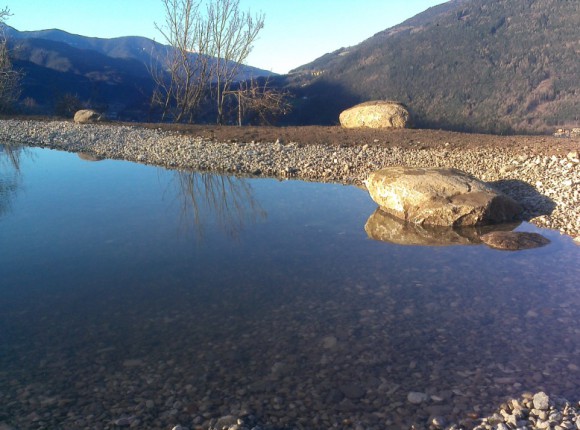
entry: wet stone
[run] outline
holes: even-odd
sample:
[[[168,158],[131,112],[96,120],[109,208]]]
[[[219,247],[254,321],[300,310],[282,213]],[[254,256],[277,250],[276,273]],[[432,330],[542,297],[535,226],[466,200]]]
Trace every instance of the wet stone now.
[[[416,404],[420,404],[428,400],[429,396],[427,394],[420,392],[409,392],[408,396],[407,394],[407,399],[409,403]]]
[[[550,240],[537,233],[517,232],[497,231],[485,234],[480,237],[483,242],[492,248],[496,249],[514,251],[536,248],[544,246],[550,243]]]
[[[366,393],[366,390],[361,386],[355,383],[348,383],[350,384],[341,385],[340,390],[344,395],[346,397],[350,399],[358,399],[364,397]]]

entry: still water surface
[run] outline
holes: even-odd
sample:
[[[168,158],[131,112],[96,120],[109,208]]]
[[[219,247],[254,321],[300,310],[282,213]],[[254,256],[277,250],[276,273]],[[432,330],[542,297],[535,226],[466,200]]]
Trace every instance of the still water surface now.
[[[482,245],[434,247],[394,245],[369,239],[363,227],[376,207],[365,191],[347,186],[266,179],[246,179],[208,174],[173,171],[121,161],[85,161],[74,154],[29,148],[9,152],[0,146],[0,423],[18,428],[117,428],[114,424],[130,424],[137,428],[207,427],[211,419],[250,411],[265,425],[277,428],[407,428],[414,423],[419,429],[435,416],[466,422],[489,411],[508,397],[541,390],[576,400],[580,391],[580,253],[570,239],[525,223],[518,230],[539,232],[553,241],[543,248],[518,252],[495,251]],[[408,401],[409,392],[423,393],[420,405]]]

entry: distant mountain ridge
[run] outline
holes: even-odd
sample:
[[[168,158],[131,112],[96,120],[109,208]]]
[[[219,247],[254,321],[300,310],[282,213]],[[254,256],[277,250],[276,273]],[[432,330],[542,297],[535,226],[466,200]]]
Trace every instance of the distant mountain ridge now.
[[[110,116],[125,119],[144,120],[149,108],[149,103],[154,85],[149,69],[160,65],[158,61],[164,57],[170,48],[145,37],[132,36],[107,39],[75,35],[58,29],[34,31],[20,31],[8,26],[4,26],[4,32],[9,42],[14,67],[24,72],[23,91],[22,98],[25,102],[29,111],[44,114],[71,114],[62,110],[62,104],[70,103],[74,99],[108,112]],[[271,76],[272,72],[249,66],[243,65],[238,78],[245,79],[251,76]]]
[[[580,117],[580,90],[578,86],[580,74],[580,2],[556,0],[453,0],[431,8],[398,25],[378,33],[356,46],[338,49],[292,71],[288,78],[288,84],[299,91],[305,101],[302,108],[307,110],[328,105],[332,111],[325,112],[324,120],[337,118],[340,110],[355,102],[378,99],[395,99],[408,105],[413,112],[416,126],[490,132],[547,132],[559,126],[579,124]]]

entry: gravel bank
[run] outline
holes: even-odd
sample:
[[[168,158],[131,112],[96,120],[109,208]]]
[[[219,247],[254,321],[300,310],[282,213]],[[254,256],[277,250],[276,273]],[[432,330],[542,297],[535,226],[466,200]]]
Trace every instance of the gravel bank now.
[[[497,187],[523,204],[525,208],[525,219],[539,226],[559,230],[580,240],[580,163],[578,152],[574,150],[562,155],[542,155],[523,147],[464,148],[451,145],[447,147],[413,146],[414,147],[372,145],[354,146],[304,145],[291,142],[242,142],[238,141],[220,142],[202,136],[187,136],[174,132],[140,127],[104,124],[94,125],[79,125],[69,122],[47,122],[16,120],[2,120],[0,124],[0,137],[1,141],[59,149],[74,152],[87,152],[103,158],[122,159],[161,166],[246,175],[301,179],[310,181],[337,182],[360,185],[370,172],[386,166],[401,165],[421,167],[453,167],[467,172],[483,180],[494,183]]]

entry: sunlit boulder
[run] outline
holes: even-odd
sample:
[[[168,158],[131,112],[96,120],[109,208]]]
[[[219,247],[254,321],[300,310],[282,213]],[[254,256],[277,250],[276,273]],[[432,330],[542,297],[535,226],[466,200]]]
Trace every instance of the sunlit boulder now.
[[[472,226],[508,222],[515,219],[523,209],[517,202],[485,183],[459,170],[442,168],[415,168],[398,166],[386,168],[371,174],[365,182],[367,188],[373,200],[385,211],[396,217],[408,222],[421,225],[450,226]]]
[[[341,126],[345,128],[405,128],[409,126],[410,122],[410,115],[405,106],[400,103],[391,101],[372,101],[359,104],[342,112],[339,117]]]
[[[74,118],[74,123],[91,123],[98,122],[103,120],[103,116],[99,113],[93,110],[87,109],[83,109],[85,110],[80,110],[75,113]]]

